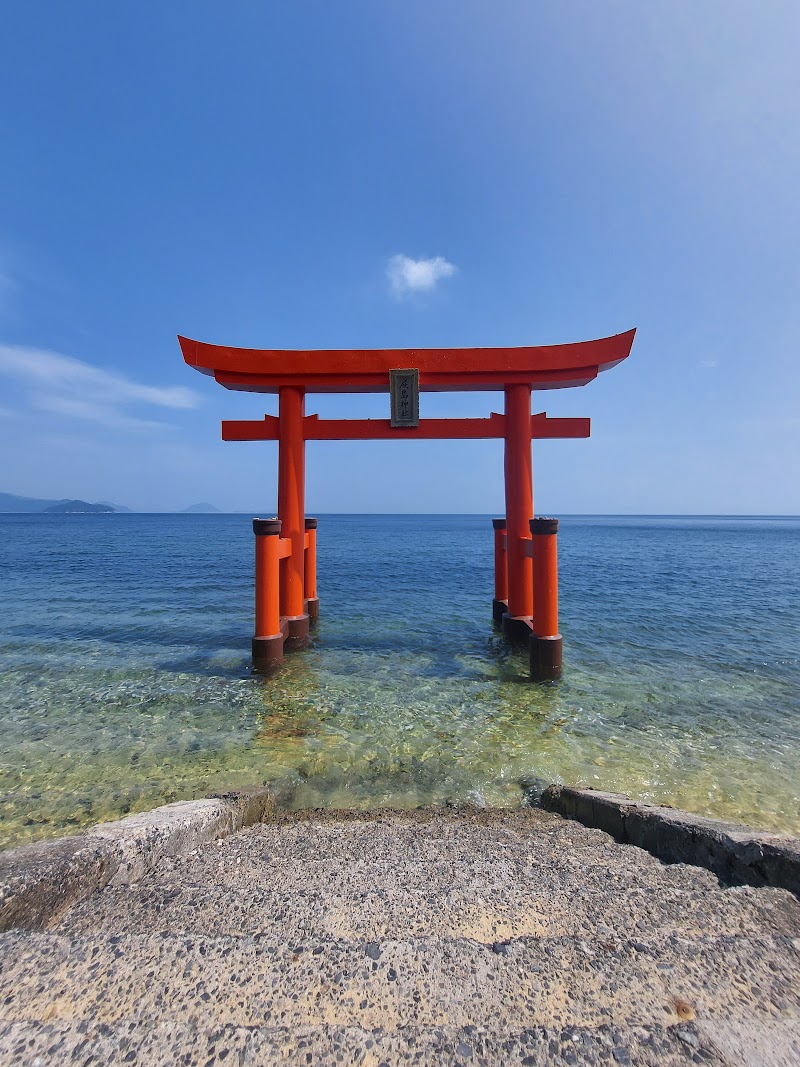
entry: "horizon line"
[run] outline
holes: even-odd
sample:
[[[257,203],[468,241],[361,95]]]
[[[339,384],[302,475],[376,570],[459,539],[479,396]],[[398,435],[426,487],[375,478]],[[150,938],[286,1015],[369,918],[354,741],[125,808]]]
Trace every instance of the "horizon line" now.
[[[763,518],[800,519],[800,514],[791,513],[709,512],[697,513],[685,512],[561,512],[557,518],[729,518],[734,519]],[[320,511],[315,513],[310,511],[305,514],[329,517],[340,516],[373,517],[404,517],[413,518],[436,517],[466,517],[487,518],[496,517],[498,512],[392,512]],[[229,511],[218,509],[207,512],[192,511],[188,509],[170,510],[126,509],[100,513],[104,515],[186,515],[190,517],[241,516],[262,517],[255,510]],[[28,516],[45,515],[50,518],[72,517],[83,514],[90,514],[94,517],[100,517],[92,513],[55,513],[27,511],[1,511],[0,515],[24,515]]]

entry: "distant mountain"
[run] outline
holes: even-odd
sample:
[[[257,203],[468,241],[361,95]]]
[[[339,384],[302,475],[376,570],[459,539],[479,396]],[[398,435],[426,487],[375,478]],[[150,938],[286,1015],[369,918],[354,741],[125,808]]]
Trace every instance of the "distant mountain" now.
[[[206,502],[202,502],[190,506],[184,509],[182,513],[195,514],[221,514],[222,512],[212,504]]]
[[[116,504],[117,503],[106,501],[99,501],[98,503],[105,505],[111,508],[114,512],[125,513],[132,513],[132,509],[128,507]]]
[[[108,505],[98,503],[94,504],[79,500],[69,500],[49,506],[44,509],[44,514],[109,514],[114,512],[114,508]]]
[[[95,513],[104,513],[130,510],[123,507],[106,502],[91,504],[81,500],[32,498],[6,493],[0,493],[0,513],[70,513],[74,512]]]
[[[47,507],[66,502],[64,499],[59,500],[31,498],[5,493],[0,493],[0,513],[42,513]]]

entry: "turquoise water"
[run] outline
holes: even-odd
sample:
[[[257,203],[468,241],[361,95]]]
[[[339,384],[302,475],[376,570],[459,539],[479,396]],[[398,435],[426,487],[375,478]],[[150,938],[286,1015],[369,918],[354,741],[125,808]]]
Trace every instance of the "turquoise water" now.
[[[578,782],[800,834],[800,519],[564,518],[559,537],[565,677],[557,687],[527,684],[525,657],[508,649],[491,627],[492,529],[485,516],[321,516],[319,531],[320,621],[311,650],[291,657],[279,675],[267,681],[249,673],[252,591],[252,532],[248,516],[124,515],[101,516],[0,515],[2,618],[0,645],[0,846],[51,836],[162,803],[292,774],[299,782],[296,803],[302,806],[405,806],[462,798],[489,804],[519,804],[521,780]]]

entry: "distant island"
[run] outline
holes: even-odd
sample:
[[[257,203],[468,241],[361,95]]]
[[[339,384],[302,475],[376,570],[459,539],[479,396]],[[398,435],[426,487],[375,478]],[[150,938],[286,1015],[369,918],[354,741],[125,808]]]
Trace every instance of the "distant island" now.
[[[221,514],[221,511],[212,504],[206,502],[202,502],[190,506],[184,509],[182,513],[193,514]]]
[[[43,513],[48,514],[100,514],[115,513],[115,508],[106,504],[98,503],[93,504],[80,500],[67,500],[62,502],[46,507]]]
[[[106,501],[91,503],[78,499],[49,499],[35,498],[0,492],[0,513],[19,514],[48,513],[52,514],[85,513],[103,514],[131,510],[125,507]]]
[[[0,513],[42,513],[47,507],[67,502],[63,499],[59,500],[31,498],[7,493],[0,493]]]
[[[90,514],[131,513],[131,508],[106,500],[91,503],[81,499],[73,498],[48,499],[23,496],[10,493],[0,492],[0,514]],[[209,502],[199,502],[181,510],[177,513],[194,514],[223,514],[221,510]]]

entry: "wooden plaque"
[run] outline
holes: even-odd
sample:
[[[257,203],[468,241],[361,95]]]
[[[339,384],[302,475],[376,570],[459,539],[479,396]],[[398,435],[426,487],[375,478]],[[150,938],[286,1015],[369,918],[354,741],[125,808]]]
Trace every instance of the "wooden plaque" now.
[[[419,369],[411,369],[393,369],[389,371],[390,381],[391,413],[391,427],[417,427],[419,423]]]

